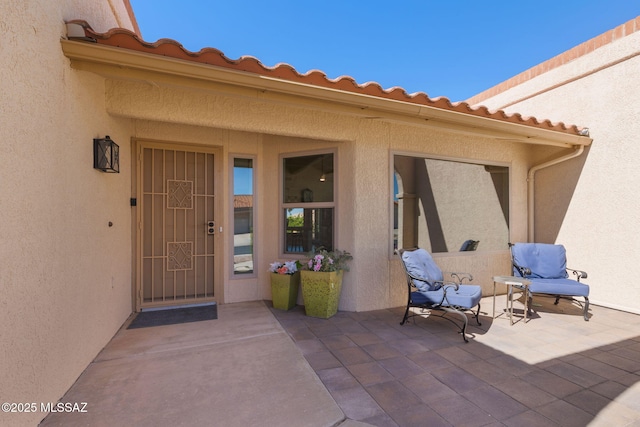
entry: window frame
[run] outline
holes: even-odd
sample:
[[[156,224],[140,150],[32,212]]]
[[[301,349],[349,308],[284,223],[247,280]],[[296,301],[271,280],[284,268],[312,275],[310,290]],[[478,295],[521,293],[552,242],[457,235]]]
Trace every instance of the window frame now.
[[[279,234],[278,243],[279,247],[278,250],[279,256],[285,259],[303,259],[308,252],[294,253],[285,252],[286,233],[286,229],[284,225],[286,219],[285,210],[292,208],[312,209],[321,208],[333,208],[332,241],[336,247],[338,208],[338,182],[339,178],[337,148],[322,149],[294,152],[281,153],[279,156],[278,184],[279,188],[278,193],[278,202],[279,212],[278,217],[279,223],[278,230]],[[284,200],[284,181],[285,177],[284,164],[284,160],[288,158],[303,157],[321,155],[326,155],[330,153],[333,157],[333,202],[302,202],[286,203]]]
[[[229,249],[229,276],[230,280],[240,280],[254,278],[258,277],[257,267],[258,263],[257,257],[258,257],[257,245],[259,241],[258,224],[257,218],[259,210],[258,206],[257,187],[257,179],[258,173],[257,156],[249,154],[235,153],[229,154],[229,192],[230,196],[229,219],[229,228],[231,231],[228,245]],[[234,208],[235,186],[234,172],[236,159],[252,160],[252,189],[253,193],[252,210],[252,230],[252,253],[253,269],[251,273],[236,273],[235,268],[234,256],[235,246],[234,242],[235,230],[235,213]]]
[[[513,166],[512,162],[497,161],[492,160],[450,156],[421,152],[398,150],[391,150],[389,161],[389,190],[390,194],[389,201],[390,205],[389,214],[389,258],[392,259],[398,256],[394,247],[394,218],[395,220],[394,203],[395,195],[394,178],[396,173],[395,168],[395,156],[413,157],[424,159],[447,161],[461,163],[486,166],[494,166],[507,168],[508,178],[509,194],[508,208],[509,212],[507,224],[507,240],[511,243],[513,211]],[[469,256],[475,252],[448,251],[450,252],[439,252],[433,253],[433,256]],[[480,247],[479,252],[488,252],[496,250],[485,250]],[[505,247],[505,252],[509,249]]]

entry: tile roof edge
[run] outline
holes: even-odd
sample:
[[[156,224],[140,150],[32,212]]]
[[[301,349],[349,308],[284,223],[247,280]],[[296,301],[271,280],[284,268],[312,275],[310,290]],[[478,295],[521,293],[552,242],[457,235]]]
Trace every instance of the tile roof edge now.
[[[539,120],[534,117],[524,117],[519,113],[508,114],[502,110],[491,111],[485,106],[473,107],[468,101],[454,102],[445,97],[430,98],[425,92],[408,93],[402,88],[397,86],[387,89],[382,88],[376,81],[359,84],[351,76],[341,76],[335,79],[329,79],[323,71],[313,69],[303,74],[287,63],[279,63],[272,67],[266,66],[253,56],[242,56],[236,60],[229,58],[216,48],[206,47],[197,52],[188,51],[179,41],[164,38],[152,43],[145,41],[136,33],[124,28],[113,28],[104,33],[97,33],[85,20],[71,20],[66,23],[80,25],[84,30],[85,36],[84,40],[90,40],[102,45],[109,46],[194,62],[202,64],[246,72],[286,81],[301,83],[313,86],[375,97],[382,99],[398,101],[479,117],[518,124],[573,135],[583,136],[582,129],[575,125],[567,125],[562,122],[553,123],[549,120]]]

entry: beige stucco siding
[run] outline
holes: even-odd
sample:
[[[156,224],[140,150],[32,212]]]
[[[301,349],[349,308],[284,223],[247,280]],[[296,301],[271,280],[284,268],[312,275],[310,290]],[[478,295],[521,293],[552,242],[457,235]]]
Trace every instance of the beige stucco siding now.
[[[356,310],[370,310],[393,306],[400,306],[406,302],[405,279],[398,261],[390,255],[392,219],[391,202],[393,189],[391,184],[393,153],[422,155],[447,156],[454,152],[461,159],[480,161],[498,157],[501,144],[494,146],[471,142],[471,138],[441,131],[394,124],[366,121],[361,124],[361,135],[356,146],[356,178],[354,232],[354,252],[357,256],[352,270],[356,279],[357,296],[352,304]],[[478,281],[487,292],[492,289],[491,272],[485,268],[488,263],[504,272],[509,266],[505,251],[476,253],[471,255],[461,253],[436,255],[437,262],[447,271],[472,271]],[[345,305],[348,301],[340,302]]]
[[[526,236],[526,170],[528,166],[528,158],[533,148],[520,144],[516,144],[479,137],[473,137],[437,130],[421,132],[417,129],[408,127],[395,127],[392,133],[393,139],[387,149],[397,153],[453,158],[468,161],[493,162],[509,166],[511,194],[510,207],[510,240],[516,240]],[[481,285],[485,294],[489,294],[493,289],[492,275],[509,273],[509,262],[508,247],[503,250],[489,251],[480,250],[474,253],[451,253],[434,255],[437,263],[446,271],[460,271],[473,273],[475,279],[474,282]],[[399,286],[402,275],[394,271],[395,289]]]
[[[394,152],[502,164],[511,169],[511,236],[517,240],[526,237],[526,175],[531,154],[541,149],[523,145],[421,125],[390,122],[380,118],[362,118],[336,111],[315,112],[312,107],[294,106],[291,101],[274,103],[268,99],[245,98],[232,90],[224,94],[205,91],[195,93],[174,87],[157,87],[140,82],[106,81],[107,107],[114,116],[134,117],[135,138],[222,146],[226,157],[241,154],[257,156],[256,225],[256,278],[232,278],[225,268],[225,302],[270,298],[268,264],[284,257],[280,251],[280,164],[282,155],[332,150],[336,153],[337,183],[336,247],[352,252],[355,258],[350,272],[345,277],[340,309],[359,311],[402,305],[406,297],[402,274],[391,252],[392,196],[392,160]],[[488,294],[492,289],[491,275],[508,273],[509,267],[508,249],[496,251],[481,251],[475,254],[447,254],[437,256],[448,271],[471,271]],[[170,102],[177,103],[178,108],[166,108]],[[228,216],[224,228],[231,229]],[[225,183],[225,198],[229,190]]]
[[[482,103],[493,108],[508,105],[507,110],[580,124],[588,127],[594,142],[581,158],[542,170],[535,175],[536,209],[535,237],[537,241],[562,243],[567,247],[569,266],[585,270],[590,274],[587,283],[591,286],[591,300],[596,303],[640,313],[640,287],[631,282],[621,285],[627,272],[640,263],[638,228],[640,224],[640,201],[637,188],[638,172],[637,160],[640,156],[640,123],[637,119],[640,115],[640,82],[637,77],[640,73],[640,32],[635,32],[602,47],[563,66],[536,77]],[[568,187],[559,184],[568,180],[574,184]]]
[[[160,86],[131,81],[107,80],[107,112],[115,115],[143,119],[158,120],[202,126],[294,136],[322,138],[332,140],[353,140],[357,130],[353,123],[337,113],[321,110],[295,108],[285,102],[271,101],[268,96],[257,91],[242,89],[226,86],[224,92],[226,96],[216,91],[216,85],[208,85],[203,89],[185,90],[170,86]],[[326,129],[325,123],[336,123],[330,129]]]
[[[130,183],[129,156],[122,156],[121,173],[108,175],[93,169],[92,139],[109,134],[125,152],[129,148],[130,121],[110,117],[104,110],[104,80],[97,76],[72,70],[60,47],[60,38],[65,35],[64,19],[83,15],[105,29],[117,24],[112,9],[105,1],[0,1],[0,76],[0,191],[2,203],[2,220],[0,224],[0,323],[2,327],[0,347],[0,380],[3,402],[56,402],[130,314],[131,292],[130,213],[127,196]],[[35,425],[45,414],[1,414],[0,425]],[[124,15],[117,20],[127,27],[130,23],[124,8],[113,1],[116,11]]]

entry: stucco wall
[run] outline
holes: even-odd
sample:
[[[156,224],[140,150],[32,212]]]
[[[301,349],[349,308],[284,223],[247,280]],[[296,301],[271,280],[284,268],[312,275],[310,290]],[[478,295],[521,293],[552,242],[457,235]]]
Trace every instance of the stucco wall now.
[[[128,202],[130,158],[127,153],[130,133],[128,121],[109,117],[104,110],[104,82],[102,78],[72,70],[60,47],[60,39],[66,32],[64,21],[79,17],[92,20],[98,28],[105,29],[117,24],[112,11],[124,14],[119,20],[123,25],[131,25],[122,2],[112,1],[114,8],[104,1],[9,1],[0,2],[0,161],[0,199],[2,203],[2,220],[0,224],[0,325],[0,394],[2,402],[56,402],[129,315],[131,307],[130,209]],[[93,169],[92,139],[107,134],[119,144],[123,153],[120,174],[106,174]],[[45,414],[0,413],[0,425],[35,425]]]
[[[389,130],[386,150],[394,153],[450,157],[481,162],[486,161],[501,163],[510,167],[510,186],[511,190],[510,211],[510,241],[516,241],[526,236],[526,171],[529,155],[541,149],[526,145],[509,143],[488,138],[476,137],[438,130],[423,131],[417,128],[393,125]],[[451,253],[435,254],[434,259],[444,271],[457,271],[473,273],[475,283],[481,285],[486,296],[493,291],[492,276],[509,273],[509,249],[488,251],[480,247],[476,253]],[[390,274],[388,294],[392,296],[398,306],[403,303],[396,290],[402,288],[404,279],[400,266],[396,265],[391,269]],[[386,193],[375,203],[382,204],[382,198],[389,198],[391,193]],[[373,305],[374,300],[367,303]]]
[[[640,200],[637,196],[638,169],[637,160],[640,156],[640,82],[640,32],[635,32],[599,48],[562,66],[549,71],[481,103],[492,108],[507,106],[507,110],[589,127],[593,143],[581,158],[542,170],[535,176],[536,208],[535,236],[537,241],[562,243],[568,248],[568,266],[588,271],[589,275],[587,282],[591,287],[590,298],[594,303],[640,313],[640,285],[626,279],[627,273],[640,263],[640,238],[637,231],[640,226]]]
[[[295,106],[293,102],[271,102],[234,89],[194,92],[169,85],[155,86],[144,82],[107,80],[107,108],[113,115],[135,118],[135,137],[179,142],[217,145],[223,148],[226,158],[241,153],[256,155],[256,220],[255,239],[256,251],[255,278],[232,279],[229,274],[230,268],[225,267],[225,303],[270,297],[268,263],[284,258],[280,251],[280,204],[279,199],[281,154],[304,154],[332,148],[336,154],[337,204],[336,227],[336,247],[351,252],[354,256],[350,272],[345,275],[340,310],[362,311],[402,305],[407,297],[402,272],[391,252],[393,154],[429,155],[508,165],[511,172],[511,240],[526,239],[526,175],[530,157],[546,149],[425,126],[359,118],[351,114],[341,114],[340,108],[330,111]],[[492,290],[492,275],[509,273],[509,256],[506,244],[504,249],[466,254],[455,253],[439,255],[438,259],[448,271],[470,271],[488,294]],[[230,229],[227,214],[225,229]],[[224,186],[228,195],[228,181]]]

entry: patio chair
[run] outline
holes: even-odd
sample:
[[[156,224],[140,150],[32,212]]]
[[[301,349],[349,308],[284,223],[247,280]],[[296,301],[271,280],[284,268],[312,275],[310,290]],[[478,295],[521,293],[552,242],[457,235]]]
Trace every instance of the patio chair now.
[[[513,275],[517,277],[523,277],[531,281],[528,287],[529,310],[531,310],[532,295],[541,295],[552,296],[556,298],[554,304],[558,304],[560,298],[567,299],[577,302],[583,309],[584,320],[588,322],[589,294],[589,286],[579,281],[583,278],[587,278],[587,272],[566,268],[566,251],[563,245],[535,243],[517,243],[510,245],[513,267]],[[577,280],[569,279],[568,271],[571,271]],[[584,298],[584,303],[577,299],[577,297]]]
[[[424,312],[442,311],[441,316],[458,326],[465,342],[469,342],[466,336],[466,330],[468,319],[465,311],[470,311],[475,318],[478,325],[482,325],[478,318],[480,310],[480,300],[482,296],[481,286],[461,283],[465,280],[474,280],[469,273],[445,273],[438,267],[429,253],[423,249],[417,248],[410,250],[398,250],[406,276],[408,288],[408,301],[401,325],[405,324],[409,317],[418,316]],[[460,325],[445,315],[453,314],[459,317],[462,321]],[[420,313],[410,313],[410,308],[420,308]],[[444,278],[445,274],[452,279],[446,281]],[[477,310],[474,314],[472,308],[477,306]]]

